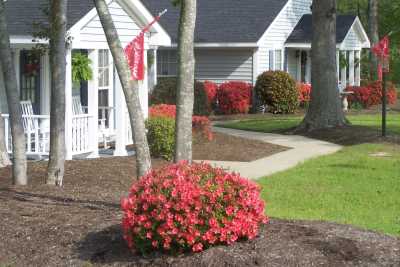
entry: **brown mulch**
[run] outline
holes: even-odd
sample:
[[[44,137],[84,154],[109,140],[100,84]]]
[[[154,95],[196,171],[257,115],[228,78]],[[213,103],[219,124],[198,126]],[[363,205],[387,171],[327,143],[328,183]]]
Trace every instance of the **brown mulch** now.
[[[315,265],[336,266],[400,266],[400,239],[359,229],[354,227],[320,222],[303,222],[274,220],[262,230],[258,238],[249,242],[241,242],[229,247],[216,247],[195,255],[170,256],[155,254],[143,257],[131,253],[127,248],[121,236],[120,223],[122,215],[119,206],[120,198],[126,195],[133,178],[132,174],[135,170],[135,162],[133,157],[88,160],[67,162],[64,188],[60,189],[42,185],[46,170],[46,162],[29,163],[29,170],[31,185],[27,187],[14,187],[10,185],[10,168],[0,168],[0,266],[192,266],[311,266]],[[156,159],[153,163],[156,168],[167,163]]]
[[[231,161],[249,162],[275,154],[290,149],[285,147],[254,140],[237,137],[219,133],[213,133],[213,141],[197,140],[195,139],[193,146],[193,158],[197,160]]]

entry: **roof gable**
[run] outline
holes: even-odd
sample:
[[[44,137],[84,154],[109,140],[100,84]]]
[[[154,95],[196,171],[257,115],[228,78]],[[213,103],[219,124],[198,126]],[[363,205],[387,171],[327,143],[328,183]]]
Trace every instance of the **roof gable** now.
[[[48,4],[48,0],[12,0],[5,2],[6,12],[9,34],[12,35],[17,35],[32,36],[35,30],[33,26],[34,23],[48,24],[48,20],[45,14],[44,10]],[[69,29],[83,17],[92,9],[94,8],[93,0],[68,0],[67,27]]]
[[[286,43],[311,43],[313,35],[312,28],[312,14],[305,14],[300,20],[291,34],[287,39]],[[357,18],[356,16],[352,15],[337,15],[336,37],[337,43],[342,43],[353,25]]]
[[[200,0],[197,4],[197,17],[195,39],[195,43],[255,43],[259,40],[287,3],[290,0]],[[143,3],[154,16],[164,9],[168,9],[168,12],[161,18],[160,23],[171,37],[172,41],[176,43],[178,38],[179,8],[172,5],[170,0],[142,0]]]

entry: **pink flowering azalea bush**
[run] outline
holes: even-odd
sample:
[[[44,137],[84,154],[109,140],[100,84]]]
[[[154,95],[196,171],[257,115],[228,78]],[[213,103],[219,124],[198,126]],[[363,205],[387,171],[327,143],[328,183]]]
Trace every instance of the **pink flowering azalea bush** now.
[[[213,245],[222,244],[229,245],[240,239],[254,239],[257,235],[261,224],[268,222],[268,218],[264,215],[264,203],[260,196],[260,189],[258,185],[234,173],[227,173],[222,169],[213,167],[204,163],[190,165],[184,161],[150,173],[134,183],[127,198],[122,199],[121,204],[124,214],[122,225],[125,239],[129,247],[143,253],[153,250],[180,252],[189,251],[199,252]]]

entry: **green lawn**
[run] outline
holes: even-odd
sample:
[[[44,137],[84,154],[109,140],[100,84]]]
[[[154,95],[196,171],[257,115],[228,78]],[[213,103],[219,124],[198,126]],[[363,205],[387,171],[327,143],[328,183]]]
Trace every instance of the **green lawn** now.
[[[267,201],[267,214],[272,217],[291,219],[320,220],[356,225],[365,228],[400,236],[400,147],[378,144],[366,144],[357,146],[348,147],[335,154],[311,160],[290,170],[259,180],[263,188],[262,196]],[[373,156],[373,153],[385,152],[389,154],[384,157]]]
[[[254,119],[232,122],[224,123],[218,126],[230,128],[263,132],[275,132],[284,130],[292,128],[298,125],[301,121],[303,117],[297,116],[283,116],[277,115],[277,116],[262,118],[264,119]],[[351,115],[347,116],[347,117],[353,125],[370,127],[374,129],[381,129],[381,117],[379,114],[369,115],[363,115]],[[390,113],[388,116],[388,127],[389,133],[396,134],[400,134],[400,113]]]

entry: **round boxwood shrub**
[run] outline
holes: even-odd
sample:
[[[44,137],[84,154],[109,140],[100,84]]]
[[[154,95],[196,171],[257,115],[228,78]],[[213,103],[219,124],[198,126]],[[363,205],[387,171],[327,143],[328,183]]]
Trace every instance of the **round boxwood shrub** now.
[[[234,173],[228,173],[220,168],[214,168],[210,165],[202,163],[190,165],[185,162],[181,162],[152,172],[143,177],[132,185],[129,196],[121,201],[124,216],[122,221],[124,237],[129,247],[143,253],[156,250],[176,252],[183,252],[191,250],[197,253],[213,245],[231,244],[240,239],[252,239],[257,236],[260,225],[268,220],[264,213],[264,203],[260,196],[260,188],[257,184]]]
[[[147,136],[151,155],[155,157],[159,157],[163,158],[167,160],[172,160],[174,154],[175,136],[175,120],[167,117],[156,116],[154,117],[150,117],[146,122],[147,132]]]
[[[298,96],[298,92],[296,87],[296,83],[292,77],[287,73],[283,71],[268,71],[263,73],[258,77],[255,88],[255,92],[257,96],[263,103],[263,104],[268,106],[268,110],[273,113],[294,113],[299,105]]]
[[[177,79],[174,77],[168,77],[164,78],[159,78],[157,84],[154,88],[150,96],[150,105],[156,105],[163,104],[176,105],[176,101]],[[194,85],[195,85],[194,92],[194,105],[193,114],[201,116],[207,116],[211,113],[208,108],[208,101],[206,91],[205,93],[204,83],[196,81]]]

